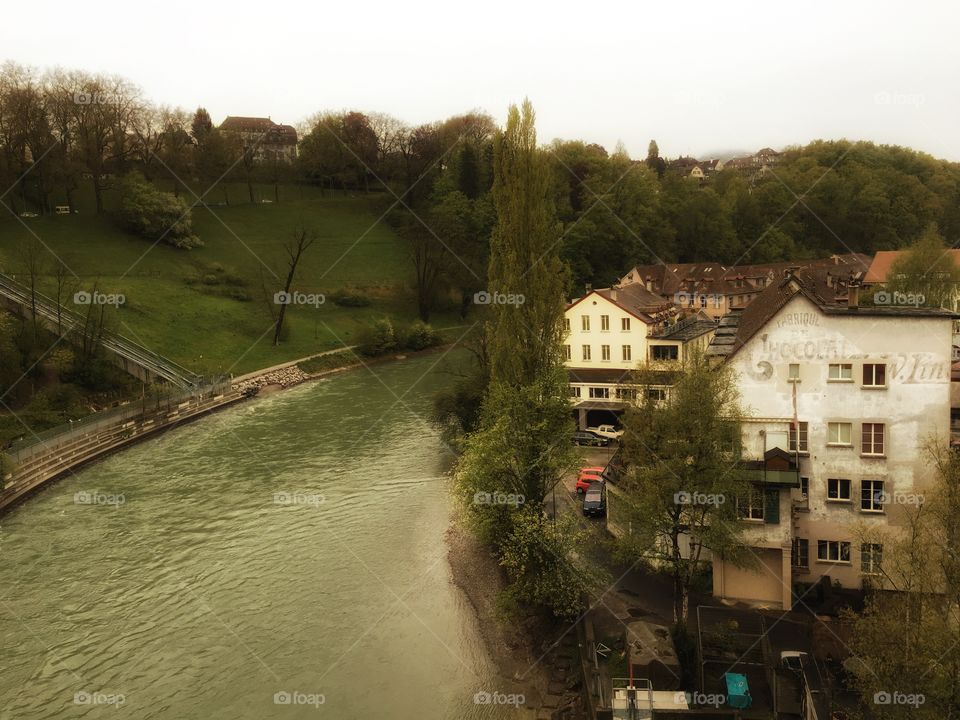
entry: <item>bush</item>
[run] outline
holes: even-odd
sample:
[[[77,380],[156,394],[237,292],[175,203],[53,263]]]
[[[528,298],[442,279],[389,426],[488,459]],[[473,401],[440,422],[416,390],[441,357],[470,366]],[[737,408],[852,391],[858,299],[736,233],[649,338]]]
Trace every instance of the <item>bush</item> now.
[[[202,246],[202,241],[193,233],[191,208],[187,200],[159,190],[138,173],[131,173],[122,179],[119,185],[120,201],[119,220],[126,229],[146,239],[155,241],[160,240],[175,247],[186,249]]]
[[[219,285],[220,279],[214,274],[210,273],[203,276],[202,282],[206,285]]]
[[[333,303],[342,307],[365,307],[370,305],[370,298],[358,290],[347,288],[342,288],[335,291],[330,296]]]
[[[398,343],[403,347],[410,350],[417,351],[438,345],[441,341],[441,337],[437,331],[433,329],[430,325],[419,320],[417,320],[399,334]]]
[[[375,321],[372,325],[363,328],[358,335],[357,342],[361,354],[372,357],[382,355],[397,349],[398,346],[396,332],[390,319],[385,317]]]

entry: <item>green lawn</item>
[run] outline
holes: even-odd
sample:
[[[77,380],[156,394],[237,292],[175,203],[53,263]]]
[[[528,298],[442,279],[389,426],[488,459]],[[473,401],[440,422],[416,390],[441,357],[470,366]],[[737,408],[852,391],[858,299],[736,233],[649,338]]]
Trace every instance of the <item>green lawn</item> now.
[[[401,241],[373,212],[365,197],[321,197],[314,188],[282,187],[281,203],[249,205],[245,186],[232,185],[229,192],[232,205],[194,210],[194,227],[205,246],[188,252],[162,244],[155,245],[120,231],[109,218],[94,215],[88,192],[81,198],[77,215],[24,219],[31,230],[81,279],[82,287],[90,290],[96,281],[101,291],[125,294],[127,302],[115,314],[115,330],[201,374],[237,374],[352,343],[363,324],[373,317],[389,314],[406,321],[415,317],[411,288],[413,270]],[[267,300],[282,286],[285,260],[282,247],[300,221],[317,233],[318,240],[303,257],[294,286],[299,292],[328,294],[347,285],[361,288],[374,302],[366,308],[340,308],[329,301],[318,308],[290,306],[287,313],[287,336],[279,348],[272,345],[271,319]],[[17,246],[31,234],[5,210],[0,216],[0,263],[4,271],[24,280]],[[432,320],[437,327],[459,324],[452,315],[440,315]],[[223,202],[219,188],[207,196],[207,202]],[[273,188],[257,188],[258,196],[273,199]],[[44,287],[52,294],[52,278],[45,278]],[[244,301],[228,296],[232,293],[250,298]],[[48,272],[52,272],[53,257],[48,255]]]

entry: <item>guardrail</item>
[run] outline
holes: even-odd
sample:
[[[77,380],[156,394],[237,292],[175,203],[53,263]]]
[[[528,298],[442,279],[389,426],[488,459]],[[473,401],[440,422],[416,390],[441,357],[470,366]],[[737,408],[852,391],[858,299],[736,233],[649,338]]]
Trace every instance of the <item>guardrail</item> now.
[[[242,400],[243,395],[233,390],[229,381],[166,397],[145,398],[102,414],[91,416],[84,421],[60,426],[24,439],[5,451],[15,465],[14,471],[5,479],[0,495],[0,510],[47,482],[82,464],[144,437],[207,413],[222,406]]]
[[[101,343],[104,348],[180,388],[185,389],[201,385],[204,381],[199,375],[117,333],[104,331]],[[39,292],[34,292],[7,275],[0,274],[0,294],[23,308],[28,309],[52,324],[58,324],[68,331],[83,326],[84,320],[81,315]]]

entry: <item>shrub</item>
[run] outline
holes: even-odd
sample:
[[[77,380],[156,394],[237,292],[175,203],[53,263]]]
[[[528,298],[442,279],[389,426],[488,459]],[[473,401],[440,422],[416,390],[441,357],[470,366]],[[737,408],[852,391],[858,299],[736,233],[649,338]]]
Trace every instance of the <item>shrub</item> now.
[[[417,320],[402,332],[398,343],[403,347],[410,350],[416,351],[435,346],[441,342],[441,337],[437,331],[433,329],[430,325],[419,320]]]
[[[385,317],[375,321],[370,325],[363,328],[358,335],[358,343],[360,353],[367,356],[376,356],[386,354],[398,348],[396,332],[390,319]]]
[[[203,276],[202,280],[205,285],[218,285],[220,281],[216,274],[208,273]]]
[[[130,231],[146,239],[156,241],[160,240],[177,248],[188,249],[201,246],[203,242],[193,233],[191,208],[186,200],[160,190],[138,173],[131,173],[122,179],[119,185],[120,195],[120,207],[118,217],[122,225]]]

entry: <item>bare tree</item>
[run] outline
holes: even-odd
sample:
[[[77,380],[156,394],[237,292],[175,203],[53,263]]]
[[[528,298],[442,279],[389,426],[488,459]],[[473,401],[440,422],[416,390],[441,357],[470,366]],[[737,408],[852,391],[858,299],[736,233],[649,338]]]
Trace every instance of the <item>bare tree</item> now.
[[[301,225],[294,229],[292,239],[285,244],[284,249],[287,256],[287,274],[282,296],[278,297],[280,304],[275,326],[274,345],[279,345],[286,309],[292,296],[290,292],[297,267],[304,253],[316,240],[316,234]]]
[[[35,342],[39,339],[39,330],[37,314],[37,302],[39,277],[43,274],[45,264],[44,249],[39,241],[35,238],[31,238],[22,243],[19,248],[20,257],[27,276],[30,293],[30,317]]]

